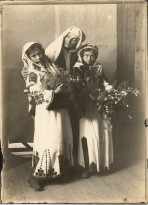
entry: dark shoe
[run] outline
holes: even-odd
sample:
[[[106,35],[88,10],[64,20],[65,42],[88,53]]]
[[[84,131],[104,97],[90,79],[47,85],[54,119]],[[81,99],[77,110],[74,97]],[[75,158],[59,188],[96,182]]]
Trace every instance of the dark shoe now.
[[[109,173],[109,168],[105,167],[103,173],[106,175],[110,174]]]
[[[83,179],[88,178],[90,177],[90,173],[87,171],[85,171],[82,173],[82,177]]]
[[[110,174],[110,170],[106,167],[105,168],[101,168],[100,173],[100,175],[109,175]]]
[[[32,178],[29,178],[28,182],[32,188],[36,191],[39,191],[41,188],[39,184],[39,180],[31,177]]]

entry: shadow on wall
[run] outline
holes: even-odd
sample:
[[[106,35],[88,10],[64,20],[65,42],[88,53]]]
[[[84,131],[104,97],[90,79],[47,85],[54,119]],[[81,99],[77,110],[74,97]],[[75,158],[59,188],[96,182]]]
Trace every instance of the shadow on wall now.
[[[19,142],[21,141],[32,142],[33,136],[33,119],[30,115],[29,117],[28,108],[28,102],[26,94],[23,93],[24,85],[23,79],[21,77],[20,71],[17,69],[13,69],[9,70],[5,69],[5,72],[3,69],[3,131],[3,135],[9,139],[9,142]]]

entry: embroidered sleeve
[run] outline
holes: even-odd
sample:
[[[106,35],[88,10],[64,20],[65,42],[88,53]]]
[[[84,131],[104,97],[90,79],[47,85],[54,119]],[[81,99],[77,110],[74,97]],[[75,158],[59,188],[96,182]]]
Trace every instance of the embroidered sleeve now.
[[[46,87],[42,81],[41,83],[41,75],[38,73],[34,72],[30,72],[28,77],[26,81],[26,86],[29,90],[30,94],[34,99],[37,105],[40,104],[42,104],[44,102],[50,103],[52,101],[53,97],[53,90],[47,90],[47,85]]]
[[[36,89],[35,89],[31,91],[31,95],[34,99],[37,105],[40,104],[44,103],[42,102],[47,102],[49,105],[52,101],[54,96],[54,94],[53,90],[44,90],[40,89],[42,90]],[[31,86],[35,88],[37,86],[35,85]]]
[[[35,101],[37,105],[40,104],[42,104],[44,101],[44,96],[42,91],[32,91],[31,94],[34,98]]]
[[[26,79],[26,88],[28,88],[29,90],[29,88],[37,83],[37,74],[33,72],[30,72],[27,78]]]
[[[29,77],[29,72],[28,67],[23,67],[22,72],[21,70],[21,75],[24,79],[26,82],[28,75]]]
[[[31,82],[32,81],[36,83],[37,81],[37,74],[36,74],[33,72],[32,71],[29,75],[29,82]]]
[[[98,77],[103,76],[103,68],[101,64],[99,64],[95,66],[96,73]]]

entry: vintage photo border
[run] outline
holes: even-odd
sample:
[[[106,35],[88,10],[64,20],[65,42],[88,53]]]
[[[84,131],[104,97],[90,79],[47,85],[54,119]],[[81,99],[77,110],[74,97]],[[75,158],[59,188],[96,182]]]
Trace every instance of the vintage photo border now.
[[[3,55],[2,51],[3,41],[2,31],[3,27],[2,21],[3,15],[2,16],[3,9],[3,5],[40,5],[40,4],[44,5],[69,4],[115,4],[134,3],[141,3],[146,1],[140,0],[125,0],[127,1],[119,0],[110,0],[112,1],[106,0],[90,0],[83,2],[82,0],[72,1],[62,0],[64,1],[53,1],[55,0],[42,1],[38,0],[34,1],[17,1],[13,0],[15,1],[1,1],[0,4],[0,54],[1,52],[0,59],[0,67],[2,68],[3,66]],[[148,158],[148,147],[147,149],[148,143],[148,99],[148,95],[146,95],[146,116],[145,114],[146,117],[147,118],[143,119],[143,126],[145,126],[146,130],[146,139],[145,141],[146,147],[145,151],[146,149],[145,157],[146,165],[145,170],[146,170],[145,174],[146,178],[145,184],[146,183],[145,189],[145,193],[146,199],[145,203],[148,202]],[[2,150],[2,154],[4,157],[3,148],[3,134],[2,125],[2,121],[1,119],[0,126],[1,146]],[[146,72],[146,80],[145,84],[146,94],[148,93],[148,67],[147,65]],[[1,97],[0,100],[0,118],[3,119],[2,99]],[[2,80],[0,80],[0,94],[2,97]],[[147,64],[147,48],[145,53],[146,57],[145,59],[146,61],[146,66]],[[1,68],[0,71],[0,79],[2,79],[2,70]],[[1,166],[4,162],[2,157],[1,155],[0,161],[1,159]],[[147,30],[146,32],[146,37],[145,41],[147,45]],[[2,186],[3,180],[1,177],[1,188],[2,190]],[[144,12],[147,13],[147,11]]]

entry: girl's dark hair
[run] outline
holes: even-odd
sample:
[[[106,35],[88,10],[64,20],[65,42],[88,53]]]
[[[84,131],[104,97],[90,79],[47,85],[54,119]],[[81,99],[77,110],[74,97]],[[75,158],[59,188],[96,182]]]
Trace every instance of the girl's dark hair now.
[[[36,49],[36,48],[40,50],[44,53],[45,53],[45,51],[43,47],[40,43],[35,43],[29,47],[26,52],[26,54],[29,58],[31,52],[35,49]]]

